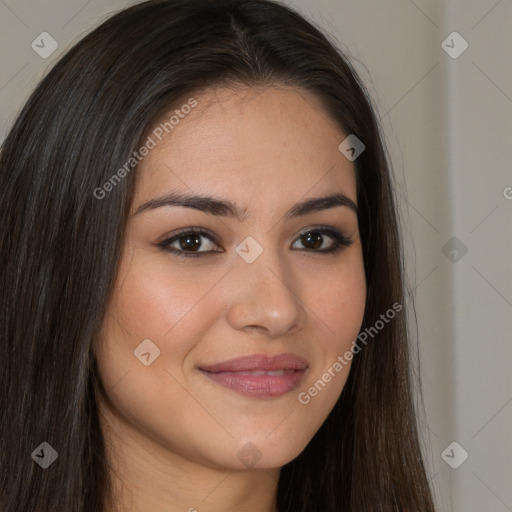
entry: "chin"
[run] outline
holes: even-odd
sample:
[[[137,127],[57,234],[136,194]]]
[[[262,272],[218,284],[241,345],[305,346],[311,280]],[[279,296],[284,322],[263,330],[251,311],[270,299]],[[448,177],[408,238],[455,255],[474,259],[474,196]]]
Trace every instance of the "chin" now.
[[[226,469],[232,471],[267,469],[278,469],[295,459],[306,447],[307,443],[300,440],[293,442],[289,437],[285,440],[279,439],[270,440],[261,435],[255,435],[251,440],[247,435],[243,438],[231,439],[225,445],[212,439],[202,453],[201,460],[195,460],[201,464],[218,469]],[[183,455],[187,458],[196,458]]]

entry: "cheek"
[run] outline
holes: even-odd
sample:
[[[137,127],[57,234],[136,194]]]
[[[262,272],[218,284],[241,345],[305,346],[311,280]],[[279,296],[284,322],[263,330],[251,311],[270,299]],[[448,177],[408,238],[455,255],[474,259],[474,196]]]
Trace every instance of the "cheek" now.
[[[221,314],[218,300],[208,300],[208,293],[220,278],[215,272],[204,273],[200,276],[193,272],[169,272],[166,265],[143,257],[135,253],[121,265],[117,286],[108,311],[101,335],[101,341],[97,354],[98,368],[105,391],[115,410],[131,424],[136,426],[150,438],[170,447],[174,453],[185,453],[190,446],[196,444],[201,445],[197,452],[206,452],[211,439],[198,430],[197,425],[203,426],[207,432],[217,428],[216,424],[187,390],[187,380],[183,370],[183,363],[188,355],[201,340]],[[146,365],[134,353],[140,346],[145,343],[144,353],[149,353],[150,364]],[[231,453],[235,450],[231,445],[225,445],[224,452]]]
[[[308,380],[300,390],[305,393],[299,399],[300,403],[307,406],[311,412],[319,417],[324,417],[337,401],[347,379],[352,363],[352,348],[361,329],[366,303],[366,282],[362,257],[359,252],[355,252],[336,269],[326,269],[307,281],[304,286],[308,291],[306,295],[311,318],[316,322],[317,332],[323,333],[314,337],[317,364],[313,367]]]
[[[347,274],[341,281],[331,280],[330,284],[323,290],[317,290],[312,297],[312,309],[324,322],[326,327],[332,335],[334,341],[342,346],[348,338],[354,339],[357,335],[362,322],[366,300],[366,287],[364,279],[352,274]]]
[[[134,251],[131,257],[125,257],[121,266],[115,292],[110,303],[102,333],[98,359],[104,370],[102,375],[105,385],[114,385],[125,374],[129,371],[132,378],[139,375],[145,380],[144,372],[147,368],[136,356],[134,352],[147,345],[150,353],[150,361],[158,354],[149,367],[156,371],[168,369],[172,372],[181,372],[182,362],[188,353],[203,336],[220,315],[220,305],[218,301],[203,300],[219,278],[215,272],[203,273],[169,271],[165,263],[146,257]]]
[[[128,329],[131,335],[141,339],[152,336],[156,339],[164,340],[171,332],[179,330],[181,324],[190,314],[195,314],[195,310],[200,310],[206,325],[209,318],[214,316],[217,311],[213,310],[210,302],[207,308],[202,300],[218,279],[217,272],[181,272],[175,269],[170,271],[165,261],[144,257],[141,250],[141,255],[135,255],[120,273],[119,283],[112,304],[111,310],[118,322]],[[176,341],[182,338],[173,336]],[[202,324],[196,324],[199,329]]]
[[[328,335],[325,339],[325,347],[331,353],[345,351],[357,337],[362,324],[366,302],[366,282],[363,262],[359,252],[355,250],[347,260],[332,268],[326,268],[310,277],[304,286],[307,291],[305,295],[308,306],[312,315],[322,323]]]

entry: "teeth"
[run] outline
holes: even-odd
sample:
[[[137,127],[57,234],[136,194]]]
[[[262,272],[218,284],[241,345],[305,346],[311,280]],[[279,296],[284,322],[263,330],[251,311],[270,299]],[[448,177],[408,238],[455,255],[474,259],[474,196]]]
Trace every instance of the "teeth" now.
[[[261,376],[265,375],[270,376],[280,376],[294,372],[294,370],[287,370],[267,371],[260,370],[256,371],[249,371],[237,372],[237,373],[245,375],[257,376]]]

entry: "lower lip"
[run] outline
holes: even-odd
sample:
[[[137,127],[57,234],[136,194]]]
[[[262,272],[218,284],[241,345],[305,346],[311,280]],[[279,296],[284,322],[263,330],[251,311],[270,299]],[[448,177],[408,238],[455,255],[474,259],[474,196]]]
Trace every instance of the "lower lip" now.
[[[215,373],[201,370],[202,373],[212,380],[225,387],[246,396],[265,398],[281,396],[297,388],[304,375],[306,370],[295,370],[290,373],[286,373],[282,375],[252,375],[247,372],[221,372]]]

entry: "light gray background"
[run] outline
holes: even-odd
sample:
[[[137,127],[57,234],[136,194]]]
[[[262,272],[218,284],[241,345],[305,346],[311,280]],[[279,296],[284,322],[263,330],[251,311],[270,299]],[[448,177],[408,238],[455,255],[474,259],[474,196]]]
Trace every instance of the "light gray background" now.
[[[512,59],[512,0],[386,0],[287,0],[288,4],[295,7],[329,32],[353,58],[376,103],[394,166],[406,244],[410,285],[416,304],[426,415],[423,421],[428,465],[440,511],[473,512],[512,512],[512,343]],[[134,2],[120,0],[0,0],[0,136],[2,141],[24,100],[58,56],[111,13]],[[458,469],[452,469],[441,457],[442,451],[455,440],[470,454]],[[60,46],[48,59],[42,59],[30,45],[43,32],[49,32]],[[448,55],[441,45],[454,30],[470,45],[457,59]],[[441,250],[453,236],[467,247],[467,254],[454,263]],[[448,44],[458,51],[459,43],[448,39]]]

